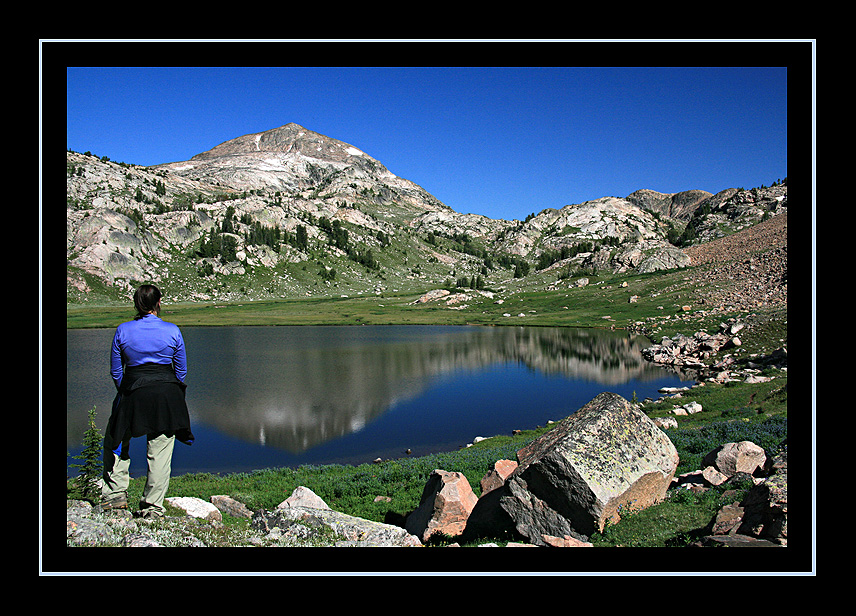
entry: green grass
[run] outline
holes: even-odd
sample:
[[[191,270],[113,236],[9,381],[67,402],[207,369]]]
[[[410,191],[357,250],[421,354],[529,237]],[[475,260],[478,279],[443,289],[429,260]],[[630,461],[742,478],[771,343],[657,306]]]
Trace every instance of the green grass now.
[[[751,486],[744,484],[735,489],[717,486],[701,493],[692,492],[688,490],[673,491],[662,503],[623,517],[619,523],[607,526],[602,533],[596,533],[589,539],[595,547],[685,547],[705,534],[705,530],[720,508],[729,503],[741,500]]]
[[[579,327],[625,327],[634,321],[663,316],[666,306],[668,314],[680,314],[680,297],[664,298],[663,289],[674,287],[678,272],[658,275],[589,277],[590,285],[578,288],[567,288],[568,281],[558,290],[543,291],[544,284],[551,279],[545,274],[510,283],[491,298],[474,295],[463,310],[454,310],[441,301],[413,305],[422,294],[439,286],[427,286],[423,289],[366,293],[344,297],[330,293],[325,296],[268,300],[247,299],[188,303],[171,303],[166,294],[162,317],[181,326],[269,325],[458,324],[562,326]],[[128,303],[124,305],[67,305],[67,328],[113,327],[133,316],[133,307]],[[629,303],[630,295],[640,295],[639,302]],[[642,297],[658,293],[657,297]],[[502,298],[503,304],[494,303]]]

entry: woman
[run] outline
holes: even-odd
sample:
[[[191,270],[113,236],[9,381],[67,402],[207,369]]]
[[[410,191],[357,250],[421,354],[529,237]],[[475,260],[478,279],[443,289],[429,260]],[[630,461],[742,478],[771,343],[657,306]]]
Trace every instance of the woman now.
[[[120,324],[116,329],[112,343],[110,369],[117,391],[105,436],[104,471],[101,510],[127,509],[127,491],[129,483],[129,442],[132,437],[147,436],[148,473],[140,506],[140,514],[146,517],[164,515],[163,501],[169,485],[173,447],[176,438],[189,445],[193,440],[185,397],[187,366],[183,337],[177,326],[159,319],[161,292],[154,285],[141,285],[134,294],[134,302],[137,313],[134,320]]]

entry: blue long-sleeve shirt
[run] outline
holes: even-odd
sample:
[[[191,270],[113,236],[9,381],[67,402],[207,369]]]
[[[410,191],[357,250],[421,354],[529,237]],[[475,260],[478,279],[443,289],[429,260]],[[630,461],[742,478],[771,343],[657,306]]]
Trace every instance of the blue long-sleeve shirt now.
[[[148,314],[143,318],[123,323],[118,326],[114,335],[111,351],[110,372],[118,390],[121,383],[125,366],[134,366],[147,363],[172,364],[177,378],[183,383],[187,374],[186,352],[182,335],[177,325],[162,320],[154,314]]]

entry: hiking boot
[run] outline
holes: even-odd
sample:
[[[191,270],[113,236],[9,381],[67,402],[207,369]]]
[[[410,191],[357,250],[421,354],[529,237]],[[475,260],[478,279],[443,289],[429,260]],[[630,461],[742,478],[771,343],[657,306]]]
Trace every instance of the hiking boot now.
[[[138,517],[145,520],[151,520],[162,519],[165,515],[160,511],[153,508],[147,508],[139,511],[138,513]]]
[[[99,504],[97,508],[99,512],[106,512],[112,510],[127,510],[128,508],[127,497],[123,494],[121,494],[116,496],[105,499]]]

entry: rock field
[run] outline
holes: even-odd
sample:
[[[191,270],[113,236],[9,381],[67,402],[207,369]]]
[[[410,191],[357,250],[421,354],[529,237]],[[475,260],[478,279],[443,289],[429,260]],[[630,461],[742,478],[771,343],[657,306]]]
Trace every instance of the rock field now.
[[[716,287],[716,291],[703,300],[709,307],[722,310],[747,310],[763,305],[787,305],[788,276],[787,211],[737,233],[696,246],[687,247],[683,251],[691,258],[693,266],[709,264],[710,268],[693,269],[691,275],[699,282]]]

